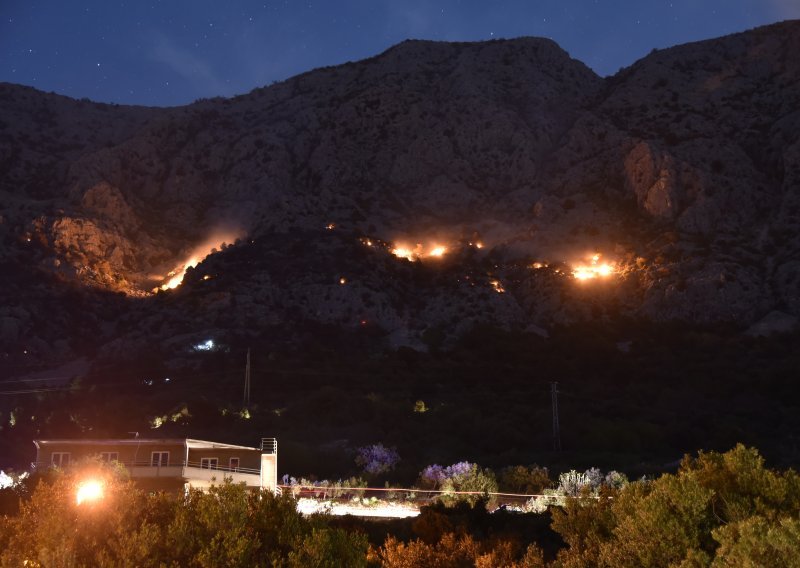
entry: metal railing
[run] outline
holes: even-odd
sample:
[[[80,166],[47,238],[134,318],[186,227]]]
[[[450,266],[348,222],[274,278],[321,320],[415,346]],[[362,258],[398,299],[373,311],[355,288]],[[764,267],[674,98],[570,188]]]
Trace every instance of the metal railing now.
[[[236,473],[256,475],[260,475],[260,469],[256,468],[238,467],[231,467],[224,465],[212,465],[198,461],[171,461],[168,463],[154,464],[149,461],[123,462],[115,460],[110,462],[104,462],[123,466],[133,474],[135,469],[145,468],[162,469],[169,469],[188,467],[207,470],[218,471],[224,473]],[[34,471],[43,471],[52,468],[67,468],[80,462],[76,461],[61,466],[47,462],[31,462],[31,469]]]
[[[150,467],[154,468],[179,467],[186,465],[183,460],[177,461],[171,461],[165,464],[164,463],[154,464],[150,461],[124,462],[117,460],[106,461],[100,463],[118,464],[123,466],[128,469],[133,468]],[[60,465],[47,462],[32,462],[30,467],[34,470],[45,470],[51,468],[68,468],[81,462],[83,458],[79,458],[69,463]]]
[[[215,465],[211,465],[207,463],[189,461],[186,466],[205,470],[220,471],[226,473],[238,473],[260,475],[260,469],[241,467],[234,467]]]
[[[277,438],[261,438],[261,449],[262,453],[273,454],[277,454]]]

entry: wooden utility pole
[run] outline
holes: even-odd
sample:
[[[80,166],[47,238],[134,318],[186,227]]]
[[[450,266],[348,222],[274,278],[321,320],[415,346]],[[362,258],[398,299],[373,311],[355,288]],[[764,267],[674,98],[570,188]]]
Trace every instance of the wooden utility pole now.
[[[247,351],[246,362],[245,379],[244,386],[243,407],[248,409],[250,402],[250,377],[251,373],[250,356],[250,347]]]
[[[553,435],[553,451],[562,451],[560,435],[560,430],[558,410],[558,382],[551,382],[551,395],[552,413]]]

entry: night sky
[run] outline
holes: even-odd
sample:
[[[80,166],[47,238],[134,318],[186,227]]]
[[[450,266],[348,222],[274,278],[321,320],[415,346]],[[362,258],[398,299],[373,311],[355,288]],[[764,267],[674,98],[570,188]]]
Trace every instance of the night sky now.
[[[654,49],[723,35],[800,16],[800,0],[326,0],[302,1],[139,0],[0,0],[0,81],[18,83],[71,96],[106,102],[165,106],[188,103],[200,97],[233,96],[317,67],[370,57],[407,38],[465,41],[532,36],[547,36],[602,75],[612,74]]]

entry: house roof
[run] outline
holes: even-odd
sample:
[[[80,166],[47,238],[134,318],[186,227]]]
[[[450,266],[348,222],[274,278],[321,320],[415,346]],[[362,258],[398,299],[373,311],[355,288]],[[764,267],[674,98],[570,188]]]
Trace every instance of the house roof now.
[[[106,438],[104,439],[64,439],[34,440],[34,444],[39,448],[44,445],[57,444],[85,445],[98,446],[122,446],[145,445],[166,445],[179,444],[187,447],[191,449],[240,449],[245,450],[262,451],[259,448],[209,441],[185,438],[134,438],[116,439]]]

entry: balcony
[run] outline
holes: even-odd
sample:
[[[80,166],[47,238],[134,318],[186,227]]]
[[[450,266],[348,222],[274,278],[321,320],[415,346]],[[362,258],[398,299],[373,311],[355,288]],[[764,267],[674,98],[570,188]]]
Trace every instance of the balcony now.
[[[260,471],[255,469],[241,468],[232,469],[223,467],[213,467],[215,468],[201,467],[200,463],[189,462],[183,469],[183,477],[190,483],[212,484],[213,483],[219,484],[224,482],[224,480],[230,480],[233,484],[243,483],[249,487],[260,487],[261,483],[261,478]]]

